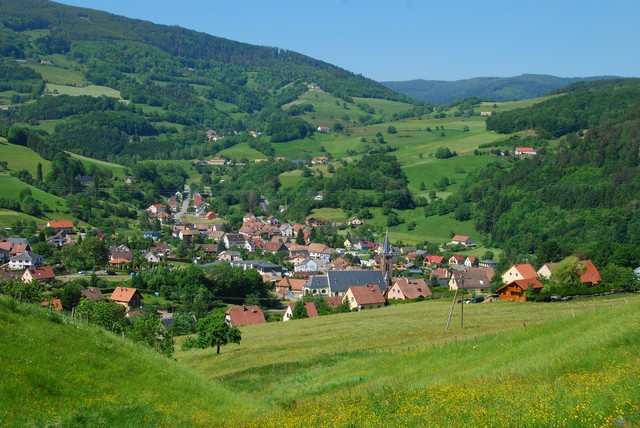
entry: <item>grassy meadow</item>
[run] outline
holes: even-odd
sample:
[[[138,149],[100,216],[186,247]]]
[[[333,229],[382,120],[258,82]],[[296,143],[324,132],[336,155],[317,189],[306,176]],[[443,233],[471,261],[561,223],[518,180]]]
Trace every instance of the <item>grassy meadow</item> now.
[[[239,423],[250,426],[601,426],[611,425],[634,426],[640,422],[640,387],[637,382],[640,371],[639,297],[626,297],[553,304],[529,304],[494,302],[464,306],[464,328],[460,328],[460,305],[456,306],[449,332],[444,331],[451,303],[443,300],[392,306],[376,310],[243,328],[243,343],[226,347],[218,357],[210,349],[177,353],[178,360],[243,396],[269,401],[274,410],[258,419]]]
[[[6,139],[0,136],[0,159],[8,162],[8,169],[13,172],[23,170],[27,170],[34,177],[36,177],[38,163],[42,164],[42,169],[44,177],[50,170],[50,161],[43,158],[38,154],[26,147],[8,143]]]
[[[0,299],[0,375],[4,381],[0,385],[0,418],[6,426],[156,426],[160,425],[289,427],[324,426],[470,426],[638,426],[640,419],[640,296],[628,294],[558,303],[520,303],[501,301],[464,305],[464,328],[461,324],[461,305],[455,305],[449,330],[444,331],[452,304],[446,299],[388,306],[380,309],[315,318],[241,327],[242,343],[223,347],[220,356],[213,349],[177,351],[173,361],[110,333],[82,324],[77,325],[51,316],[44,310]]]

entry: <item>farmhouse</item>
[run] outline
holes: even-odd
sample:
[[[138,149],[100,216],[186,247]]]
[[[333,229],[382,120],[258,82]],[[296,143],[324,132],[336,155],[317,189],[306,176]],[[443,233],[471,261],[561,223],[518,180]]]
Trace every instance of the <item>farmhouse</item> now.
[[[105,299],[104,295],[102,293],[99,288],[94,288],[92,287],[87,289],[81,290],[81,293],[82,297],[92,301],[104,301]]]
[[[578,268],[585,271],[581,275],[581,282],[586,286],[591,286],[596,285],[601,282],[601,277],[599,272],[593,263],[590,260],[578,261]],[[539,277],[544,278],[552,278],[553,270],[557,267],[558,263],[546,263],[539,269],[537,273]]]
[[[527,290],[531,289],[536,292],[543,288],[543,284],[535,278],[528,278],[526,279],[517,279],[509,283],[504,285],[496,290],[499,295],[500,299],[507,300],[520,301],[525,302],[527,299]]]
[[[489,268],[468,268],[461,271],[454,271],[449,281],[449,286],[450,290],[456,290],[460,288],[476,292],[481,292],[489,289],[492,278],[494,274],[494,270]]]
[[[143,297],[139,291],[135,288],[127,287],[119,287],[121,286],[115,288],[109,299],[113,301],[126,307],[127,311],[131,309],[142,308],[142,303]]]
[[[475,247],[476,245],[472,239],[468,236],[459,235],[455,235],[451,240],[450,244],[455,245],[462,245],[465,247]]]
[[[226,311],[225,318],[226,322],[232,326],[236,326],[260,324],[267,323],[263,311],[257,306],[244,306],[233,307]]]
[[[32,267],[42,266],[44,261],[44,257],[40,255],[34,253],[30,251],[25,251],[10,258],[9,261],[9,269],[24,269]]]
[[[529,156],[533,156],[537,154],[536,150],[530,147],[516,147],[514,151],[515,156],[516,155]]]
[[[386,291],[385,296],[388,299],[402,300],[409,299],[423,299],[428,296],[433,295],[425,280],[421,278],[416,279],[410,278],[399,278],[394,282],[393,286]]]
[[[529,264],[515,264],[508,270],[502,275],[502,281],[506,284],[510,283],[515,280],[525,279],[532,278],[536,278],[537,274],[534,268]]]
[[[73,221],[69,220],[51,220],[47,222],[46,226],[52,228],[57,232],[74,233],[74,226]]]
[[[55,274],[50,266],[39,266],[35,267],[31,267],[26,269],[22,276],[22,282],[30,282],[34,280],[41,284],[45,284],[53,282],[56,278]]]
[[[355,271],[357,270],[349,270],[345,271],[328,271],[326,275],[314,275],[304,284],[304,294],[316,294],[336,296],[343,296],[350,287],[366,285],[377,285],[380,291],[386,291],[387,286],[382,271],[378,270],[371,271],[367,270]]]
[[[384,296],[377,285],[365,285],[363,286],[353,286],[348,289],[343,299],[343,302],[348,302],[351,310],[359,310],[381,308],[385,306],[386,302]]]
[[[314,302],[305,302],[304,305],[308,318],[318,317],[319,315],[316,307]],[[290,321],[293,316],[293,311],[295,307],[295,304],[290,304],[287,308],[283,317],[283,321]]]
[[[58,311],[62,311],[63,307],[60,299],[51,299],[53,300],[49,300],[41,302],[40,305],[42,307],[49,308],[52,310]]]

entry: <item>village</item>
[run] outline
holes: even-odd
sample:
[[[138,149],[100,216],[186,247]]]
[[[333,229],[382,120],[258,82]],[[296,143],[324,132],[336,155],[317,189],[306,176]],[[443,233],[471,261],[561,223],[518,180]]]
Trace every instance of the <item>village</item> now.
[[[440,250],[457,249],[452,255],[434,254],[414,246],[395,246],[390,243],[388,230],[381,242],[364,241],[347,236],[339,249],[311,241],[314,229],[324,225],[325,221],[308,216],[303,224],[281,223],[277,216],[258,217],[248,212],[238,230],[231,230],[230,225],[207,209],[205,197],[197,192],[184,201],[178,192],[164,203],[151,204],[146,211],[179,245],[190,248],[193,257],[186,262],[199,266],[226,263],[243,270],[253,269],[258,272],[273,294],[281,303],[278,319],[285,321],[293,320],[296,302],[304,303],[306,317],[319,316],[314,302],[304,297],[322,297],[331,309],[344,304],[351,312],[385,307],[391,301],[418,301],[434,298],[432,288],[462,295],[458,303],[488,303],[497,299],[523,302],[543,289],[545,281],[551,279],[557,263],[546,263],[537,270],[530,264],[515,264],[499,277],[495,275],[496,261],[464,255],[465,250],[475,248],[476,244],[470,236],[456,235],[440,246]],[[16,237],[1,238],[0,247],[2,281],[18,279],[26,283],[34,282],[44,290],[69,279],[87,274],[114,275],[119,272],[128,275],[162,266],[177,266],[185,255],[178,256],[176,247],[166,242],[160,229],[141,232],[142,238],[151,243],[146,250],[133,250],[123,243],[116,242],[109,246],[105,264],[73,272],[65,272],[61,266],[51,266],[42,255],[34,253],[28,239]],[[41,227],[48,232],[47,243],[58,248],[73,246],[90,236],[104,242],[108,238],[98,230],[78,232],[72,220],[51,220]],[[136,316],[145,303],[140,290],[120,284],[104,295],[96,286],[82,290],[82,298],[95,301],[110,300],[125,306],[128,318]],[[226,312],[228,322],[235,326],[268,322],[262,309],[257,305],[234,305]],[[580,261],[581,284],[591,287],[601,283],[600,272],[590,260]],[[59,299],[52,298],[41,303],[57,311],[64,309]],[[167,326],[172,323],[171,310],[159,310],[159,315]],[[192,217],[201,221],[186,222],[182,219],[187,207],[194,213]],[[361,218],[353,217],[347,221],[347,228],[363,225]]]

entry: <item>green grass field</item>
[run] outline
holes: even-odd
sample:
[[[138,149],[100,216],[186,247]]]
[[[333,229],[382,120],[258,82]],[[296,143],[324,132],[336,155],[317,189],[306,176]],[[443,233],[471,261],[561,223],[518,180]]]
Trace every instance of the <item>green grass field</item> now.
[[[174,362],[119,337],[91,327],[50,321],[46,311],[0,300],[1,382],[0,418],[6,426],[153,426],[164,425],[276,427],[459,426],[637,426],[640,422],[640,295],[617,295],[610,298],[595,298],[559,303],[519,303],[500,301],[464,306],[464,329],[461,325],[461,305],[455,305],[449,330],[444,332],[452,302],[446,299],[391,306],[374,310],[268,324],[242,327],[242,343],[223,347],[219,356],[214,349],[178,351]]]
[[[67,211],[67,204],[64,199],[43,191],[33,186],[31,186],[13,177],[0,172],[0,189],[2,189],[4,197],[18,200],[21,190],[28,188],[31,192],[34,198],[47,206],[54,211]]]
[[[100,168],[112,171],[114,175],[122,177],[126,175],[127,168],[124,166],[110,162],[100,160],[87,157],[81,155],[66,151],[70,156],[81,161],[86,168],[94,165]]]
[[[108,87],[95,85],[88,85],[84,87],[78,87],[60,84],[47,83],[46,92],[53,94],[76,96],[85,95],[97,97],[104,95],[110,97],[121,99],[120,91]]]
[[[248,159],[249,161],[253,161],[256,159],[265,159],[268,157],[257,150],[252,148],[248,146],[248,143],[239,143],[239,144],[223,150],[218,153],[218,157],[219,156],[232,159],[236,161],[240,161],[242,159]]]
[[[50,166],[51,162],[45,159],[30,149],[26,147],[8,143],[6,139],[0,136],[0,159],[8,162],[8,169],[13,172],[25,169],[30,172],[33,177],[36,177],[38,163],[42,163],[42,169],[44,177],[50,170]]]
[[[0,208],[0,229],[11,228],[14,223],[18,220],[23,221],[34,221],[37,225],[44,224],[43,220],[36,217],[30,216],[26,214],[2,208]]]
[[[82,72],[59,67],[57,66],[50,66],[31,63],[26,63],[24,66],[30,67],[42,75],[43,79],[48,83],[60,85],[74,85],[80,82],[84,82],[84,77]]]

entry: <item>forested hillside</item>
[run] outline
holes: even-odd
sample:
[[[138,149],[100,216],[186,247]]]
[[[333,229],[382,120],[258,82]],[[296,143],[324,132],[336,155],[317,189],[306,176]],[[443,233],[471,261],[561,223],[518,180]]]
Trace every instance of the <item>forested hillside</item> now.
[[[564,96],[554,98],[529,108],[494,114],[487,122],[487,127],[504,133],[528,130],[549,138],[560,137],[557,150],[538,149],[538,156],[514,162],[507,170],[501,165],[492,166],[470,175],[459,197],[476,204],[476,228],[487,234],[491,244],[506,248],[509,259],[537,254],[542,261],[559,259],[579,248],[603,264],[615,253],[619,265],[630,265],[640,262],[637,249],[640,244],[640,211],[638,207],[640,189],[640,80],[634,79],[582,85],[576,90],[569,88]]]
[[[384,85],[394,90],[419,100],[429,101],[439,103],[448,103],[457,99],[475,97],[491,101],[509,101],[536,98],[577,81],[586,81],[606,79],[611,78],[606,76],[577,78],[567,78],[545,75],[527,74],[513,77],[482,77],[453,81],[422,80],[383,82]]]
[[[0,2],[0,53],[3,58],[0,64],[0,104],[19,105],[20,109],[3,111],[0,121],[3,125],[24,124],[37,127],[50,120],[47,130],[53,145],[83,155],[127,164],[144,159],[191,159],[212,154],[251,138],[246,133],[251,130],[266,134],[261,149],[269,154],[269,143],[287,141],[312,135],[316,128],[301,118],[295,109],[284,111],[281,107],[313,88],[333,95],[346,105],[355,103],[353,97],[386,99],[405,102],[409,110],[415,102],[371,80],[301,54],[276,48],[249,45],[177,27],[164,26],[92,10],[66,6],[43,0],[8,0]],[[69,90],[86,88],[87,97],[61,96]],[[228,139],[224,141],[208,141],[205,134],[209,129]],[[377,119],[372,115],[368,120],[373,124]]]

